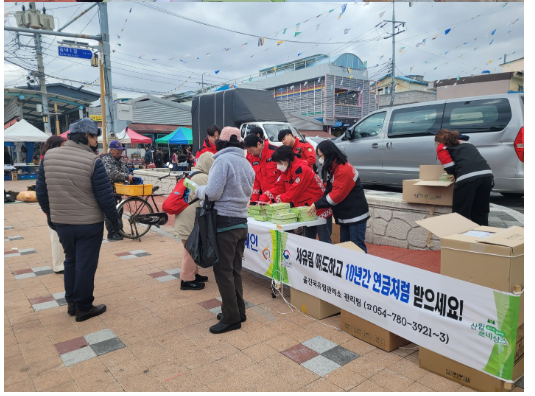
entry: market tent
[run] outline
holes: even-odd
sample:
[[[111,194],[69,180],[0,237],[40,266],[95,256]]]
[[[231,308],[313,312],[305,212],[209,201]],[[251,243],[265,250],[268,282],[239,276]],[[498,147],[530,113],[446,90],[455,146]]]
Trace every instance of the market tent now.
[[[179,127],[174,133],[167,143],[170,145],[181,145],[192,144],[192,130],[187,128]]]
[[[155,143],[158,144],[168,144],[169,146],[169,141],[174,135],[177,131],[176,129],[174,132],[167,135],[161,138],[155,140]]]
[[[50,136],[46,134],[29,123],[23,119],[18,122],[5,130],[4,133],[4,142],[45,142]]]
[[[126,130],[127,135],[130,137],[131,143],[136,144],[152,144],[152,139],[149,137],[144,136],[127,127]]]
[[[116,139],[111,139],[108,135],[107,140],[107,141],[108,146],[110,142],[114,140],[118,140],[120,143],[124,144],[128,144],[132,143],[130,138],[127,133],[124,130],[116,134]],[[102,135],[98,137],[98,143],[103,144],[103,137]]]

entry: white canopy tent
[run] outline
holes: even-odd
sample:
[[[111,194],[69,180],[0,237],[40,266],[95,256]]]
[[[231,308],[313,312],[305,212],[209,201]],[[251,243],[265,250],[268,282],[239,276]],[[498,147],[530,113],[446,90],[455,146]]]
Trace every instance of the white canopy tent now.
[[[4,131],[4,142],[45,142],[50,136],[46,134],[29,123],[23,119],[22,119]]]
[[[123,144],[129,144],[131,143],[131,139],[126,132],[126,129],[124,129],[124,130],[116,134],[117,138],[113,140],[117,140]],[[98,137],[98,143],[103,144],[103,139],[102,135]],[[110,143],[110,139],[108,136],[107,142],[108,144]]]

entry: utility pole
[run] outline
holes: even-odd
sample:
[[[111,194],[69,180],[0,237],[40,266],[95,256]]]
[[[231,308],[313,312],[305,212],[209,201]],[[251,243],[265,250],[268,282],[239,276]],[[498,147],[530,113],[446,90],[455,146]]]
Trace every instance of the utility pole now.
[[[57,103],[54,103],[55,118],[56,126],[56,130],[55,135],[60,135],[60,129],[59,116],[58,112]]]
[[[393,8],[392,21],[392,62],[391,83],[391,94],[390,107],[392,107],[394,102],[395,80],[395,31],[394,33],[395,25],[395,1],[392,1]]]
[[[111,79],[111,61],[110,57],[111,53],[110,48],[108,20],[107,7],[107,3],[103,2],[98,3],[99,11],[101,41],[102,45],[103,79],[101,79],[101,85],[104,85],[106,98],[105,96],[106,107],[102,108],[103,126],[106,121],[106,131],[110,134],[115,134],[115,118],[113,112],[112,82]]]
[[[101,94],[100,98],[101,106],[102,128],[103,144],[103,153],[106,154],[107,152],[107,127],[106,123],[107,121],[106,113],[105,108],[106,110],[106,94],[105,85],[103,81],[104,79],[104,69],[102,57],[99,62],[100,74],[100,88]]]
[[[395,35],[396,35],[402,32],[395,32],[395,23],[399,23],[405,26],[405,22],[397,21],[395,19],[395,1],[392,1],[393,10],[392,11],[392,21],[382,21],[385,22],[392,22],[392,59],[391,82],[391,96],[390,107],[392,107],[394,102],[395,80]],[[384,37],[387,38],[389,37]]]
[[[48,99],[47,95],[45,77],[43,61],[42,53],[41,38],[41,34],[34,34],[34,40],[36,52],[38,71],[38,77],[40,85],[40,90],[42,106],[42,116],[44,127],[44,132],[50,135],[51,133],[48,104]],[[35,3],[30,3],[30,10],[33,4],[33,9],[35,9]]]
[[[203,78],[205,73],[202,73],[202,83],[201,81],[202,87],[202,93],[204,93],[204,80]]]

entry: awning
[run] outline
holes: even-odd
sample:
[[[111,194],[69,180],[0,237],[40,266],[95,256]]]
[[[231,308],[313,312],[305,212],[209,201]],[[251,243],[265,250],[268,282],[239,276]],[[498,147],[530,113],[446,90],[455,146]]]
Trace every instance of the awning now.
[[[126,130],[127,135],[129,136],[132,144],[152,144],[152,139],[149,137],[144,136],[138,133],[131,129],[131,128],[127,127]]]
[[[29,123],[23,119],[8,128],[4,132],[4,142],[45,142],[50,136],[46,134]]]
[[[192,130],[187,128],[179,127],[174,133],[171,138],[168,142],[169,145],[181,145],[192,144]]]

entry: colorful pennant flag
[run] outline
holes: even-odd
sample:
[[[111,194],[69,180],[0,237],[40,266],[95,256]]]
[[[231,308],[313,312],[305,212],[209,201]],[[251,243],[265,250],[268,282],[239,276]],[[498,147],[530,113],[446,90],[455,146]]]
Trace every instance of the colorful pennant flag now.
[[[265,41],[264,37],[260,37],[258,40],[258,46],[263,46]]]
[[[344,34],[347,34],[349,32],[350,28],[346,28],[348,29],[344,29]]]
[[[285,41],[278,41],[277,43],[277,47],[278,46],[284,42]]]
[[[385,13],[385,11],[384,11],[379,14],[379,18],[382,18]]]
[[[302,33],[303,32],[295,32],[294,34],[294,38],[295,37]]]
[[[218,74],[220,71],[220,70],[218,70],[214,72],[216,73],[214,74]]]
[[[302,53],[298,53],[297,57],[298,55],[298,58],[301,54],[302,56]]]
[[[296,26],[296,31],[299,31],[300,23],[297,23]]]
[[[494,35],[497,29],[494,29],[491,33],[490,35]]]
[[[445,35],[446,35],[453,29],[450,28],[445,30]]]

